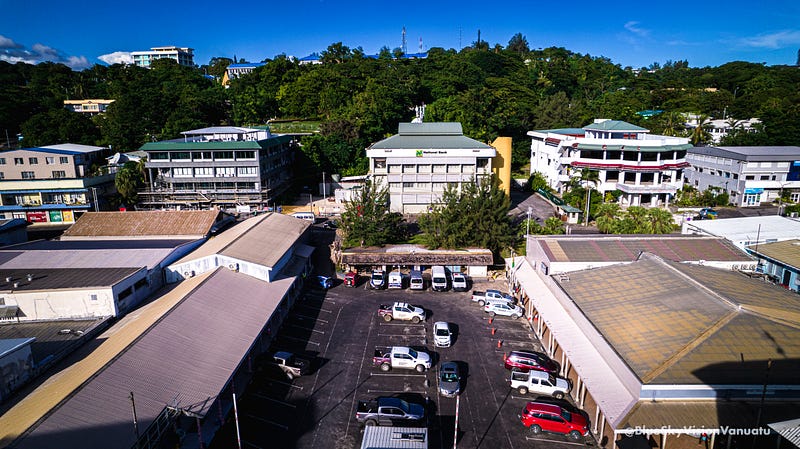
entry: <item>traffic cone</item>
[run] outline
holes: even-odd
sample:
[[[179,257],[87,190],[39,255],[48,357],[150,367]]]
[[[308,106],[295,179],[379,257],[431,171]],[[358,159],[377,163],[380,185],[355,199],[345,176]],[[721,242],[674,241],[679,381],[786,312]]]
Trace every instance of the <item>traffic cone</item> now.
[[[497,348],[501,348],[502,346],[502,340],[498,340],[497,343]]]
[[[493,317],[491,317],[488,319],[488,323],[491,325],[493,321]]]
[[[495,335],[496,331],[496,328],[492,327],[494,328],[491,328],[491,335]]]
[[[504,352],[503,357],[503,358],[504,363],[507,359],[507,354],[508,353]]]

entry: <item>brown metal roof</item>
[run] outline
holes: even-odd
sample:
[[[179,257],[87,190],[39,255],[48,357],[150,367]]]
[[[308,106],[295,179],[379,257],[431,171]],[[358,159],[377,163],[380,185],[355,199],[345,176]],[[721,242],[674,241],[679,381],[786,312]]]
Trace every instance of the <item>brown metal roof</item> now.
[[[795,294],[736,272],[703,266],[668,262],[649,254],[645,254],[635,263],[573,272],[566,276],[554,278],[604,337],[644,383],[757,384],[763,382],[763,373],[736,369],[717,370],[710,373],[698,369],[714,364],[745,360],[787,359],[795,362],[783,364],[770,375],[794,384],[800,358],[800,305]]]
[[[794,239],[784,241],[748,246],[748,249],[755,253],[793,267],[800,269],[800,240]]]
[[[382,248],[371,247],[365,248],[351,248],[342,250],[341,255],[342,263],[353,265],[453,265],[476,266],[487,266],[493,264],[493,256],[491,250],[485,249],[441,250],[429,250],[421,246],[411,245],[389,245]]]
[[[750,261],[749,257],[724,238],[678,235],[638,236],[596,236],[568,235],[537,238],[550,260],[554,262],[617,262],[634,261],[642,251],[655,254],[664,259],[678,262],[703,260],[710,261]]]
[[[156,237],[162,239],[166,237],[203,237],[209,235],[212,227],[221,213],[217,210],[187,210],[185,211],[141,211],[119,212],[88,212],[84,214],[68,229],[64,233],[62,238],[104,237],[122,237],[141,238]]]
[[[129,394],[134,393],[139,427],[143,432],[166,406],[181,408],[203,417],[242,362],[293,281],[289,279],[267,283],[243,274],[224,269],[218,269],[113,361],[36,427],[15,447],[24,448],[58,447],[63,449],[105,447],[112,441],[116,447],[131,447],[134,441]]]

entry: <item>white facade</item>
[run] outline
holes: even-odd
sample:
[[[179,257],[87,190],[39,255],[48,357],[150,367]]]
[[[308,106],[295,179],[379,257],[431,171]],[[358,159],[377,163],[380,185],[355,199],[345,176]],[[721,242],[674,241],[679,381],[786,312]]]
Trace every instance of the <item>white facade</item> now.
[[[683,169],[688,166],[685,153],[691,146],[686,138],[669,137],[649,134],[649,130],[624,122],[609,120],[598,120],[592,124],[581,128],[535,131],[527,132],[532,139],[531,150],[531,173],[538,172],[544,175],[550,187],[559,192],[564,192],[571,178],[579,178],[582,169],[586,168],[598,172],[599,184],[591,187],[604,194],[616,190],[623,192],[618,201],[621,206],[666,207],[682,185]]]
[[[164,47],[154,47],[149,51],[135,51],[130,53],[133,59],[134,65],[147,68],[151,66],[152,61],[159,59],[173,59],[180,65],[194,67],[193,54],[193,49],[186,47],[166,46]]]
[[[389,187],[390,211],[408,214],[415,214],[428,212],[431,206],[440,202],[442,195],[448,184],[460,185],[490,176],[492,172],[492,160],[496,155],[496,150],[490,146],[468,138],[463,135],[460,123],[401,123],[398,134],[375,144],[367,149],[367,156],[370,161],[370,174],[378,188]]]
[[[788,196],[786,203],[800,203],[800,147],[788,146],[777,146],[773,147],[693,147],[688,151],[686,159],[691,166],[684,171],[685,182],[693,186],[701,192],[712,187],[729,194],[731,204],[742,207],[758,206],[764,203],[777,202],[783,192]]]

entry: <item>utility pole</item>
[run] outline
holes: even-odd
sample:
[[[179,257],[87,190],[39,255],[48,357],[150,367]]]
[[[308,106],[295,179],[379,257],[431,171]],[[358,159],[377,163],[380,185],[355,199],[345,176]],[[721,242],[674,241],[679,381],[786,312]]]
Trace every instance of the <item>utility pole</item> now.
[[[138,447],[138,441],[140,437],[138,425],[138,421],[137,416],[135,404],[134,394],[131,390],[129,397],[132,407],[134,428],[137,442],[136,446]]]
[[[326,174],[323,170],[322,175],[322,182],[323,198],[326,198],[327,196],[326,191],[326,187],[325,178],[326,180],[325,174]]]
[[[528,205],[527,211],[527,215],[526,234],[526,239],[529,234],[530,234],[529,230],[530,226],[530,222],[532,210],[533,209],[529,206]]]

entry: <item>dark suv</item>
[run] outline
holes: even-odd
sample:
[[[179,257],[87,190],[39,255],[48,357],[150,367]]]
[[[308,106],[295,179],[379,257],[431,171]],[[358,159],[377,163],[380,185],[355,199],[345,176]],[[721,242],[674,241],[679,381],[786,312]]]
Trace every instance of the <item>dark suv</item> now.
[[[545,371],[554,374],[558,374],[560,368],[559,364],[552,360],[546,355],[540,352],[512,351],[507,357],[505,361],[505,368],[511,370],[526,372],[532,370]]]
[[[557,405],[538,402],[529,402],[522,411],[520,418],[523,425],[529,428],[530,432],[534,434],[538,434],[544,431],[555,433],[564,434],[576,441],[589,434],[589,421],[581,413],[573,413]]]

